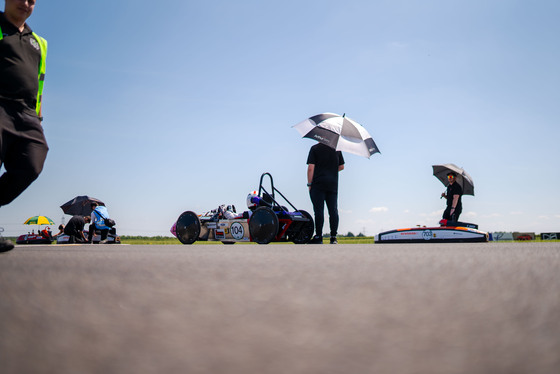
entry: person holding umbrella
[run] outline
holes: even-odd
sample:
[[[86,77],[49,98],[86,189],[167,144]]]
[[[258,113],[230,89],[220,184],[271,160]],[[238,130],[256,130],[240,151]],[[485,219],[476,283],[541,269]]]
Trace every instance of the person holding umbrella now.
[[[451,163],[446,164],[432,165],[433,175],[447,187],[446,191],[440,195],[447,200],[447,205],[443,215],[443,220],[457,222],[462,211],[462,196],[466,195],[470,195],[474,196],[474,183],[472,178],[463,168]]]
[[[463,194],[463,191],[459,183],[456,183],[457,174],[454,172],[449,172],[447,175],[448,181],[449,183],[445,192],[440,196],[447,199],[447,205],[442,218],[453,222],[457,222],[462,211],[462,205],[461,198]]]
[[[369,158],[374,154],[380,152],[377,146],[368,131],[361,125],[344,114],[341,116],[337,114],[327,112],[315,115],[293,126],[303,137],[315,140],[320,143],[311,147],[307,162],[308,166],[307,177],[310,196],[314,209],[316,234],[310,243],[322,243],[322,232],[324,220],[324,205],[327,204],[331,232],[330,243],[337,244],[336,238],[339,220],[337,204],[338,196],[338,173],[344,169],[344,160],[341,151],[347,152]]]
[[[313,205],[315,220],[315,235],[309,243],[312,244],[323,244],[322,234],[324,221],[324,206],[326,202],[329,215],[330,233],[330,244],[338,244],[336,239],[339,222],[339,218],[337,205],[338,195],[338,173],[344,169],[344,159],[341,152],[321,143],[319,143],[311,147],[307,160],[307,185],[309,189],[310,198]]]

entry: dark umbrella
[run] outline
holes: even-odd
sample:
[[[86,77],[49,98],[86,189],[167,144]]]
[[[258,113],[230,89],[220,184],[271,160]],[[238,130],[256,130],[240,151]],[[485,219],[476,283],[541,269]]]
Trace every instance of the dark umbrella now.
[[[474,195],[474,184],[472,179],[470,175],[466,173],[463,169],[455,165],[450,163],[451,164],[434,165],[432,166],[433,170],[433,175],[435,176],[447,187],[449,184],[447,176],[450,172],[454,172],[457,176],[455,181],[463,188],[463,195]]]
[[[95,202],[99,205],[105,206],[103,202],[98,199],[92,197],[86,196],[78,196],[73,199],[60,206],[65,214],[87,216],[91,215],[92,210],[90,204]]]
[[[293,127],[304,137],[316,140],[334,149],[351,153],[369,158],[373,153],[379,153],[379,150],[368,131],[358,123],[344,115],[341,116],[333,113],[323,113],[306,119]]]

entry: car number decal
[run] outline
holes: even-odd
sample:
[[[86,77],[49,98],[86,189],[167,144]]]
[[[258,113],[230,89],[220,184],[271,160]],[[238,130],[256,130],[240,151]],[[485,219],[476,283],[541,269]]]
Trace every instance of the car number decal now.
[[[238,222],[234,222],[231,226],[230,228],[231,234],[233,238],[239,240],[243,238],[244,234],[244,229],[242,224]]]
[[[424,230],[422,233],[422,235],[425,241],[426,240],[431,240],[433,236],[436,236],[434,235],[433,235],[431,230]]]

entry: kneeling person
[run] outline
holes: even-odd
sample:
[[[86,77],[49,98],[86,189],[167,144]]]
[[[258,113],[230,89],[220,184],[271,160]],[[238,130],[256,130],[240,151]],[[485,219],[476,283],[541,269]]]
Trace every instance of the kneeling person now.
[[[87,240],[85,236],[83,231],[86,223],[92,222],[89,216],[82,216],[76,215],[71,218],[68,223],[64,228],[64,234],[69,235],[69,243],[85,243]]]
[[[106,221],[110,218],[107,208],[105,206],[101,206],[94,202],[91,205],[92,210],[91,217],[91,223],[89,227],[89,237],[88,239],[89,243],[93,243],[93,239],[96,230],[100,230],[101,235],[100,245],[106,243],[107,241],[108,234],[111,229],[111,227],[107,225]]]

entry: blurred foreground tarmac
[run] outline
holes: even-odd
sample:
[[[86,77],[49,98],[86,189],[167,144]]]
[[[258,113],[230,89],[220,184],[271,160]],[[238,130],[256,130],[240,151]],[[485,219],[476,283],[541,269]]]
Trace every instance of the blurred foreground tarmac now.
[[[0,374],[77,373],[223,373],[234,374],[299,373],[386,373],[399,374],[508,373],[560,373],[560,243],[537,243],[310,245],[259,245],[127,246],[123,245],[23,246],[0,256]]]

